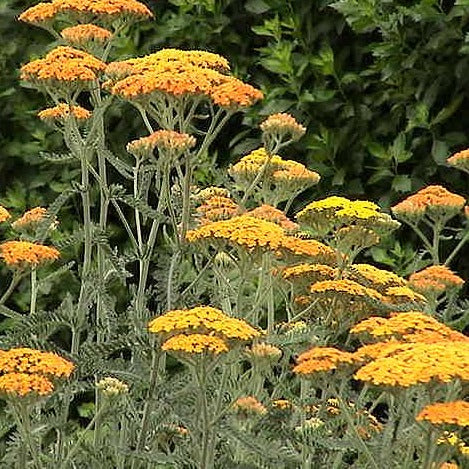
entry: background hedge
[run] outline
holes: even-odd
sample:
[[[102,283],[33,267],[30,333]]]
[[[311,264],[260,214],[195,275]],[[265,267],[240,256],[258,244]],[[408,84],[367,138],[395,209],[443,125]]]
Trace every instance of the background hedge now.
[[[244,116],[244,121],[232,120],[213,152],[222,166],[258,145],[256,126],[262,116],[281,111],[290,112],[308,126],[308,133],[286,156],[296,159],[319,171],[324,178],[313,196],[320,197],[333,193],[374,200],[386,207],[426,184],[441,183],[451,190],[467,195],[467,178],[461,173],[445,166],[445,159],[452,153],[468,146],[469,34],[465,33],[469,18],[469,0],[446,1],[440,0],[402,1],[392,0],[160,0],[147,2],[155,14],[155,21],[137,25],[120,43],[118,54],[129,56],[142,55],[164,47],[199,48],[219,53],[229,58],[235,74],[264,90],[266,99]],[[0,51],[0,200],[8,208],[18,212],[36,205],[50,203],[76,176],[75,169],[40,160],[40,152],[60,149],[58,137],[36,118],[36,112],[46,105],[44,97],[18,84],[18,69],[22,63],[42,55],[50,39],[42,31],[16,21],[16,15],[37,1],[4,0],[0,6],[0,31],[3,45]],[[402,228],[396,238],[388,241],[387,246],[371,250],[375,260],[405,273],[414,257],[413,246]],[[128,105],[118,104],[110,117],[110,146],[120,154],[128,140],[144,133],[136,116],[133,125],[128,126],[132,110]],[[467,277],[469,266],[466,250],[452,267]],[[73,209],[62,219],[62,228],[72,223]],[[213,175],[200,173],[201,180],[208,181]],[[125,124],[119,117],[126,112]]]

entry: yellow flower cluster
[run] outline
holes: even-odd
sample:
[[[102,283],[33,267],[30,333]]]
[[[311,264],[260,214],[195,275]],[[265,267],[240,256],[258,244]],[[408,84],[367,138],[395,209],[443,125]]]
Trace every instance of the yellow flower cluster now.
[[[427,301],[425,297],[406,286],[397,286],[395,287],[390,287],[385,290],[385,301],[391,304],[396,305],[408,304],[411,303],[423,306],[425,305]]]
[[[453,425],[461,427],[469,427],[469,402],[463,401],[452,401],[454,402],[433,403],[424,407],[421,412],[417,415],[416,420],[421,421],[427,421],[436,425]]]
[[[0,256],[8,266],[22,268],[29,266],[37,266],[49,261],[52,261],[58,259],[60,255],[59,251],[55,248],[25,241],[8,241],[0,244]]]
[[[213,186],[209,186],[209,187],[199,190],[194,194],[194,198],[198,201],[202,201],[203,202],[213,197],[225,197],[229,198],[230,194],[228,190],[224,188],[220,187]]]
[[[48,108],[38,112],[38,117],[42,120],[47,122],[48,121],[52,122],[57,121],[64,121],[69,118],[72,117],[79,121],[83,121],[88,119],[91,117],[92,113],[88,110],[80,106],[73,105],[69,105],[64,103],[61,103],[53,107]]]
[[[339,279],[337,280],[326,280],[314,283],[310,289],[311,293],[318,295],[322,294],[327,297],[344,296],[351,299],[358,298],[366,298],[371,300],[380,302],[383,301],[383,296],[375,290],[371,288],[365,287],[354,281],[345,279]]]
[[[150,332],[165,336],[183,332],[205,334],[214,334],[226,339],[233,340],[247,341],[259,336],[261,334],[246,322],[240,319],[229,317],[219,309],[207,306],[200,306],[186,310],[172,310],[161,316],[155,318],[149,323],[148,327]]]
[[[399,286],[402,287],[406,286],[407,282],[402,278],[392,272],[386,270],[380,269],[368,264],[352,264],[347,273],[347,278],[374,289],[383,294],[387,288]]]
[[[413,289],[425,295],[438,295],[443,293],[446,291],[461,288],[464,283],[464,280],[453,272],[447,267],[443,265],[434,265],[412,274],[409,278],[409,283]]]
[[[432,337],[438,341],[448,340],[451,341],[469,341],[469,338],[445,325],[429,315],[415,311],[401,313],[394,313],[390,318],[376,317],[371,317],[359,323],[349,331],[354,334],[367,334],[374,338],[382,339],[392,337],[407,342],[420,342],[426,337]]]
[[[89,20],[98,17],[101,21],[110,22],[120,19],[131,19],[138,20],[152,17],[153,15],[149,9],[142,3],[136,0],[110,0],[106,1],[98,0],[52,0],[52,2],[42,2],[26,10],[19,16],[19,20],[36,25],[43,25],[49,23],[54,20],[60,15],[72,14],[80,19]]]
[[[0,223],[3,222],[4,222],[11,218],[11,215],[5,207],[1,206],[0,207]]]
[[[302,375],[309,375],[320,372],[326,372],[335,370],[342,366],[347,366],[353,364],[354,360],[352,353],[342,351],[338,349],[330,347],[314,347],[299,355],[297,360],[298,364],[293,369],[294,373]]]
[[[205,225],[212,222],[230,219],[240,213],[240,207],[230,197],[224,196],[212,196],[212,197],[205,199],[203,204],[196,208],[197,212],[201,215],[200,222],[201,225]]]
[[[464,381],[469,381],[469,343],[444,341],[430,344],[424,343],[409,343],[404,350],[395,352],[390,356],[379,358],[365,365],[356,372],[355,378],[379,386],[392,386],[407,387],[434,381],[446,383],[456,379]]]
[[[284,269],[281,273],[283,278],[291,282],[297,282],[303,284],[310,284],[325,280],[331,280],[335,278],[337,274],[336,269],[324,264],[298,264]]]
[[[459,437],[455,432],[444,431],[442,436],[437,440],[437,444],[439,445],[443,444],[447,444],[457,448],[459,453],[464,456],[469,456],[469,445],[466,445],[463,439]]]
[[[314,232],[324,236],[330,233],[334,235],[341,229],[347,229],[342,235],[350,234],[350,227],[356,227],[362,228],[376,232],[375,236],[384,234],[397,228],[401,225],[394,220],[387,214],[381,213],[379,207],[374,203],[367,201],[352,201],[343,197],[332,196],[309,204],[301,211],[296,215],[299,222],[312,228]],[[353,244],[359,244],[358,240],[353,240]],[[358,237],[363,235],[361,230]]]
[[[162,346],[162,350],[170,352],[189,354],[196,354],[211,353],[217,355],[221,353],[225,353],[229,351],[227,342],[222,338],[205,334],[178,334],[167,339]]]

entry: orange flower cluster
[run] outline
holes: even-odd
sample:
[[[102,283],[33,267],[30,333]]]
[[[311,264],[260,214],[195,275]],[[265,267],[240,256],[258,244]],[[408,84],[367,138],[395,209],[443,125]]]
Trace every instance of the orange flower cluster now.
[[[0,206],[0,222],[4,222],[11,218],[11,216],[7,209],[2,206]]]
[[[213,102],[219,106],[228,108],[247,107],[252,105],[257,101],[261,100],[264,96],[261,91],[248,84],[244,83],[239,79],[232,77],[227,77],[223,82],[211,89],[209,95]]]
[[[237,412],[246,416],[251,415],[262,415],[267,413],[266,407],[261,403],[253,396],[242,397],[237,399],[233,404],[233,409]]]
[[[45,109],[39,112],[38,115],[39,118],[44,121],[63,121],[73,116],[77,121],[83,121],[89,119],[91,116],[91,112],[88,110],[80,106],[65,104],[66,103],[61,103],[53,107]]]
[[[0,393],[9,396],[13,396],[24,397],[33,394],[44,396],[51,394],[54,388],[52,382],[46,377],[39,375],[23,373],[10,373],[0,376]]]
[[[393,337],[406,342],[421,342],[426,336],[435,338],[434,342],[446,340],[453,341],[469,341],[469,338],[445,325],[429,315],[420,312],[413,311],[409,312],[392,314],[390,318],[376,317],[371,317],[359,323],[352,328],[350,332],[354,334],[367,334],[374,338],[380,339]]]
[[[337,273],[336,269],[324,264],[299,264],[285,268],[282,272],[282,277],[287,281],[304,284],[310,284],[326,280],[330,280],[334,279]]]
[[[314,347],[299,355],[297,360],[298,364],[293,369],[294,373],[302,375],[309,375],[320,372],[326,372],[335,370],[342,366],[347,366],[353,364],[354,360],[352,353],[342,351],[338,349],[330,347]]]
[[[269,205],[264,204],[256,208],[247,212],[246,215],[265,220],[276,224],[288,232],[293,232],[298,229],[298,225],[290,220],[282,211]]]
[[[306,133],[306,128],[297,122],[295,118],[286,113],[278,113],[269,116],[260,126],[262,132],[281,138],[287,136],[294,141],[298,140]]]
[[[196,354],[211,353],[217,355],[221,353],[225,353],[229,351],[229,349],[226,341],[222,338],[205,334],[179,334],[169,338],[169,339],[164,342],[161,348],[165,351],[187,354]]]
[[[412,343],[407,343],[401,342],[394,340],[389,340],[389,341],[370,344],[365,345],[357,349],[353,354],[355,361],[360,364],[369,361],[391,356],[398,352],[406,350],[411,349],[413,345]]]
[[[443,265],[434,265],[412,274],[409,278],[409,282],[412,288],[425,295],[431,295],[433,294],[438,295],[448,290],[461,288],[464,283],[464,280],[453,272],[447,267]]]
[[[318,241],[310,239],[303,239],[293,236],[285,236],[282,240],[280,250],[277,254],[282,257],[293,257],[297,262],[297,258],[302,258],[308,262],[315,263],[335,265],[337,261],[338,253],[333,249]]]
[[[392,212],[399,218],[417,220],[426,215],[433,219],[443,217],[447,218],[453,216],[463,208],[465,203],[465,199],[457,194],[452,193],[443,187],[438,185],[431,185],[406,198],[403,201],[392,207]]]
[[[337,280],[326,280],[314,283],[310,289],[311,293],[328,297],[344,296],[350,299],[359,298],[367,298],[367,299],[380,302],[383,301],[383,296],[375,290],[371,288],[365,287],[354,281],[345,279],[339,279]]]
[[[201,225],[205,225],[216,221],[227,220],[232,218],[238,214],[241,208],[230,198],[225,196],[214,196],[205,200],[203,204],[197,208],[197,212],[201,215],[200,222]]]
[[[149,9],[142,3],[136,0],[52,0],[51,4],[44,2],[32,7],[28,9],[19,16],[19,20],[36,25],[42,25],[53,20],[60,14],[72,14],[86,20],[94,19],[97,16],[99,20],[111,22],[117,19],[130,19],[137,20],[151,18],[153,15]]]
[[[405,350],[398,351],[391,356],[379,358],[365,365],[356,372],[355,378],[379,386],[392,386],[407,387],[434,381],[446,383],[456,379],[464,381],[469,381],[469,342],[453,342],[445,341],[436,343],[409,343]]]
[[[23,214],[19,219],[12,223],[12,227],[16,230],[24,230],[36,225],[40,223],[47,214],[47,209],[40,207],[36,207],[31,209]]]
[[[21,78],[28,81],[39,84],[55,81],[68,84],[90,82],[96,80],[100,72],[104,71],[105,67],[104,63],[95,57],[85,52],[66,46],[59,46],[48,53],[44,59],[35,60],[24,65],[21,69]]]
[[[46,246],[39,244],[23,241],[8,241],[0,244],[0,256],[8,266],[22,268],[27,266],[34,267],[49,261],[55,260],[59,258],[60,254],[58,250],[52,247]]]
[[[111,31],[93,24],[82,24],[66,28],[61,31],[61,36],[70,43],[77,46],[83,46],[94,42],[100,44],[106,43],[112,36]]]
[[[161,151],[165,151],[175,155],[179,155],[194,147],[196,143],[196,139],[191,135],[171,130],[158,130],[150,135],[133,141],[127,144],[127,150],[128,152],[137,156],[146,156],[152,153],[155,148],[157,148]]]
[[[447,160],[448,164],[462,170],[467,171],[469,172],[469,149],[466,149],[462,151],[457,153],[456,153],[449,158]]]
[[[10,396],[16,396],[23,397],[30,394],[47,395],[53,392],[53,385],[50,379],[57,378],[68,378],[74,369],[74,365],[69,361],[52,352],[45,352],[29,348],[16,348],[5,351],[0,349],[0,392]]]
[[[416,420],[421,421],[427,421],[436,425],[455,425],[461,427],[469,427],[469,402],[463,401],[455,401],[451,402],[434,403],[424,407],[421,412],[417,415]]]

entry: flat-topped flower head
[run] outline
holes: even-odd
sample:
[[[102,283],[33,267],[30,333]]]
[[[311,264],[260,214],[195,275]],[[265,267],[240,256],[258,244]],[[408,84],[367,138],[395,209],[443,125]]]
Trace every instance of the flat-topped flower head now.
[[[55,18],[59,10],[58,6],[56,4],[48,2],[42,2],[31,7],[23,12],[18,18],[21,21],[32,24],[36,26],[43,27],[47,27],[51,25]]]
[[[447,220],[455,215],[463,209],[465,202],[464,197],[452,193],[443,187],[438,185],[432,185],[424,188],[403,200],[403,201],[392,207],[393,214],[399,218],[417,221],[426,215],[432,220]]]
[[[53,86],[57,92],[70,92],[96,81],[105,68],[105,63],[86,52],[66,46],[59,46],[51,51],[42,59],[35,60],[26,64],[21,67],[21,78],[34,84],[39,87],[45,85]]]
[[[285,113],[278,113],[269,116],[260,126],[260,127],[266,138],[274,138],[280,140],[287,139],[293,141],[299,140],[306,132],[306,128],[297,122],[295,118],[289,114]]]
[[[273,172],[277,170],[283,169],[284,160],[278,155],[270,155],[264,146],[251,152],[240,159],[237,163],[230,167],[229,174],[237,181],[249,184],[253,181],[261,170],[263,170],[266,177],[270,177]]]
[[[205,199],[203,204],[196,209],[201,218],[199,220],[200,225],[205,225],[213,222],[230,219],[239,214],[241,210],[234,200],[226,196],[212,196],[212,197]]]
[[[336,277],[337,273],[336,269],[327,265],[321,264],[307,264],[303,263],[286,268],[282,270],[281,274],[284,279],[294,283],[308,284],[310,285],[317,282],[325,280],[332,280]]]
[[[153,153],[154,149],[157,148],[160,152],[174,156],[178,156],[191,149],[196,145],[196,138],[186,133],[182,133],[171,130],[159,130],[149,135],[130,142],[127,146],[127,151],[136,156],[147,156]]]
[[[243,320],[230,317],[217,308],[206,306],[200,306],[185,310],[173,310],[155,318],[149,323],[148,327],[150,332],[164,336],[185,332],[186,333],[196,333],[218,335],[225,339],[230,340],[248,341],[260,335],[258,331]]]
[[[0,223],[4,222],[10,219],[11,217],[11,215],[5,207],[1,206],[0,207]]]
[[[229,348],[227,342],[222,338],[205,334],[178,334],[167,339],[162,345],[162,350],[169,352],[192,355],[194,354],[198,355],[207,353],[216,355],[228,352]]]
[[[408,343],[405,350],[399,351],[390,356],[377,359],[359,369],[355,374],[355,378],[378,386],[407,387],[432,382],[447,383],[454,380],[469,381],[469,343],[444,341],[436,343]]]
[[[233,404],[233,410],[242,415],[248,417],[254,415],[263,415],[267,413],[267,409],[259,400],[252,396],[247,396],[245,397],[241,397],[236,400]]]
[[[376,317],[371,317],[362,321],[354,326],[350,332],[354,334],[366,334],[372,338],[381,340],[391,338],[406,342],[421,341],[426,336],[433,337],[439,341],[449,340],[452,341],[469,341],[469,338],[445,325],[429,315],[416,311],[399,313],[393,313],[390,318]]]
[[[412,348],[413,344],[395,340],[386,340],[388,341],[374,343],[365,345],[359,348],[353,353],[353,357],[356,363],[361,364],[369,362],[377,359],[391,356],[398,352]]]
[[[11,224],[13,229],[20,232],[34,232],[48,216],[48,212],[46,208],[40,207],[35,207],[25,212],[21,217],[16,220]],[[50,229],[55,229],[58,224],[56,217],[50,217]]]
[[[300,192],[311,186],[316,185],[320,180],[320,176],[317,172],[309,170],[302,164],[298,162],[290,160],[284,160],[281,168],[272,173],[272,181],[275,185],[277,190],[281,190],[293,192]]]
[[[384,270],[368,264],[352,264],[349,269],[346,275],[351,280],[353,280],[365,286],[373,288],[383,294],[387,288],[397,286],[406,286],[407,284],[406,280],[390,271]]]
[[[410,275],[409,279],[409,283],[412,288],[426,296],[437,296],[447,291],[453,291],[462,287],[464,283],[464,280],[453,272],[447,267],[443,265],[433,265]]]
[[[314,283],[310,289],[311,293],[318,295],[332,296],[337,295],[345,295],[351,298],[358,297],[368,298],[375,301],[383,301],[383,298],[381,294],[375,290],[364,286],[351,280],[343,279],[339,279],[335,280],[326,280]]]
[[[55,248],[25,241],[8,241],[0,244],[0,256],[8,266],[17,268],[32,267],[36,267],[50,261],[57,260],[60,256],[60,252]]]
[[[290,220],[282,211],[270,205],[264,204],[260,206],[247,212],[246,215],[261,219],[277,224],[287,232],[293,232],[298,229],[298,225]]]
[[[452,155],[452,156],[447,159],[447,163],[452,166],[456,168],[460,169],[464,171],[469,172],[469,149],[465,149]]]
[[[38,113],[38,117],[43,121],[52,123],[59,122],[64,122],[68,119],[73,118],[80,122],[85,121],[91,117],[92,113],[88,110],[80,106],[76,105],[71,105],[63,103],[59,103],[59,104],[53,107],[42,110]]]
[[[94,44],[103,45],[110,40],[112,36],[112,32],[106,29],[93,24],[80,24],[78,25],[66,28],[61,31],[61,36],[69,43],[74,46],[81,47],[89,46]]]
[[[96,383],[96,388],[102,392],[106,396],[110,397],[115,396],[121,394],[126,394],[129,390],[129,386],[125,383],[116,378],[112,377],[105,377]]]
[[[54,389],[52,382],[44,376],[35,374],[20,373],[16,372],[12,372],[0,376],[0,395],[4,395],[6,397],[12,397],[23,398],[33,396],[46,396],[51,394]]]
[[[282,350],[273,345],[262,342],[253,344],[247,351],[247,354],[255,360],[274,362],[278,361],[282,354]]]
[[[259,90],[248,84],[244,83],[239,79],[232,77],[228,77],[223,82],[215,86],[210,90],[209,95],[212,101],[219,106],[227,108],[236,109],[251,106],[264,97],[263,93]]]
[[[335,250],[321,242],[311,239],[303,239],[293,236],[284,236],[281,242],[281,245],[277,255],[282,258],[289,261],[296,262],[302,261],[310,263],[315,263],[331,265],[335,265],[340,254],[338,254]]]
[[[451,425],[461,427],[469,427],[469,402],[458,400],[459,401],[436,403],[430,404],[424,407],[416,417],[416,421],[426,421],[436,425]]]
[[[209,187],[199,190],[195,193],[193,197],[198,201],[204,202],[213,197],[224,197],[229,198],[231,193],[226,189],[221,187],[209,186]]]
[[[63,378],[68,378],[74,369],[74,364],[53,352],[47,352],[29,348],[15,348],[8,350],[0,350],[0,374],[5,373],[15,373],[38,374],[50,377]]]
[[[339,368],[353,364],[353,354],[331,347],[314,347],[299,355],[297,360],[298,364],[293,368],[293,372],[300,375],[312,375],[316,373],[333,371]]]
[[[389,303],[393,305],[416,305],[422,307],[426,306],[427,300],[423,295],[416,292],[412,289],[406,286],[396,286],[387,288],[384,293],[385,298],[385,302]]]

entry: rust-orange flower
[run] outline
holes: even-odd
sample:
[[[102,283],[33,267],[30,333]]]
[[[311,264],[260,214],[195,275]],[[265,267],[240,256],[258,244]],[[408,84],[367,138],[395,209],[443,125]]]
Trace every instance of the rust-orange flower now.
[[[417,415],[416,420],[421,421],[427,421],[436,425],[453,425],[461,427],[469,427],[469,402],[459,400],[459,401],[436,403],[430,404],[424,407],[421,412]]]
[[[0,256],[8,266],[14,267],[37,266],[48,261],[52,261],[58,259],[60,255],[59,251],[55,248],[25,241],[8,241],[0,244]]]
[[[409,278],[409,282],[412,288],[425,295],[432,294],[440,294],[448,290],[461,288],[464,283],[464,280],[453,272],[447,267],[443,265],[434,265],[414,273]]]
[[[38,115],[39,118],[44,121],[63,121],[71,117],[72,117],[79,121],[83,121],[89,119],[91,116],[91,112],[83,107],[75,105],[71,105],[63,103],[59,103],[59,104],[53,107],[45,109],[39,112]]]
[[[52,383],[49,379],[42,375],[22,373],[12,372],[0,376],[0,393],[10,397],[24,397],[33,394],[43,396],[51,394],[54,388]]]

